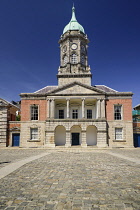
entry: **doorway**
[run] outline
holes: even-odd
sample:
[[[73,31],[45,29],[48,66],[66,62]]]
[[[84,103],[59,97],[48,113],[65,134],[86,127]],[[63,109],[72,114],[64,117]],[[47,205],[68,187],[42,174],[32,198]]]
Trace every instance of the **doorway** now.
[[[72,145],[79,145],[79,133],[72,133]]]
[[[134,134],[134,147],[140,147],[140,134]]]
[[[12,146],[19,146],[20,138],[20,134],[19,133],[15,133],[13,134],[12,135]]]

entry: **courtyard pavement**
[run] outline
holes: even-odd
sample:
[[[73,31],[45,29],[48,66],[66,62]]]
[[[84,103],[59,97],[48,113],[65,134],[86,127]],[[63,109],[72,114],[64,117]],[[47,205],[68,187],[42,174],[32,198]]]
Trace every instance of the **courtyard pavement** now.
[[[31,210],[29,209],[38,210],[52,209],[61,210],[65,209],[80,210],[88,210],[92,209],[105,210],[103,209],[112,210],[119,210],[123,209],[128,210],[134,210],[132,209],[140,210],[140,148],[130,149],[94,149],[90,148],[84,149],[77,148],[68,149],[64,148],[48,149],[30,149],[10,148],[0,149],[0,209],[16,210]]]

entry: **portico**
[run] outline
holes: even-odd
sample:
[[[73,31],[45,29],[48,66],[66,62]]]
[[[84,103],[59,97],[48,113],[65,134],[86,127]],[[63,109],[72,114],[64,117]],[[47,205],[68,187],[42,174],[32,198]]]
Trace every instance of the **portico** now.
[[[67,119],[98,119],[105,118],[105,98],[86,97],[70,97],[66,98],[62,97],[56,97],[54,98],[47,98],[47,119],[62,119],[60,120]]]

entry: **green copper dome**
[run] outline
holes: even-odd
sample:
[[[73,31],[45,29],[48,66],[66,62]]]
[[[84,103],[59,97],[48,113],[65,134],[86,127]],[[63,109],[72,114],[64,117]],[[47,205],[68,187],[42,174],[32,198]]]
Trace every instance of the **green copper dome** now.
[[[63,34],[70,30],[70,31],[74,30],[78,30],[82,32],[82,33],[86,33],[84,32],[84,28],[77,22],[75,14],[75,8],[73,5],[72,12],[72,17],[69,23],[69,24],[66,25],[63,31]]]

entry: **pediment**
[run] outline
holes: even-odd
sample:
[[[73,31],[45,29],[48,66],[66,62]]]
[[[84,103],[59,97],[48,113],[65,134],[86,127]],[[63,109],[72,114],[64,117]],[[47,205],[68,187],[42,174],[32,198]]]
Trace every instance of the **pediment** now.
[[[61,94],[68,95],[75,94],[73,95],[77,94],[79,95],[82,94],[94,94],[96,95],[103,94],[106,92],[99,90],[99,89],[92,86],[85,85],[81,83],[77,82],[73,82],[73,83],[68,84],[64,86],[61,86],[52,91],[51,91],[47,94],[51,95],[51,94],[55,95],[53,94],[57,95]]]

